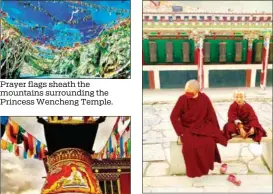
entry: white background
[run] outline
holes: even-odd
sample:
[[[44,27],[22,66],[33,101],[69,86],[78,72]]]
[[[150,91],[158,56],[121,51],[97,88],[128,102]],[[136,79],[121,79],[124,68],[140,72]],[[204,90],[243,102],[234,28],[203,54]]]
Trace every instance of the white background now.
[[[25,106],[21,107],[15,106],[0,106],[0,116],[46,116],[50,115],[55,116],[59,115],[68,116],[83,116],[87,115],[102,116],[102,115],[109,116],[131,116],[132,123],[131,132],[132,142],[131,151],[132,155],[131,164],[131,194],[137,194],[142,193],[142,0],[131,0],[131,68],[131,79],[125,80],[103,80],[99,79],[87,80],[98,89],[107,90],[110,92],[114,106],[104,106],[100,107],[96,106],[81,106],[77,107],[71,106]],[[20,99],[30,99],[27,97],[20,97]],[[66,80],[58,79],[57,81],[68,81]],[[45,80],[32,80],[35,81],[47,81]],[[12,80],[17,82],[19,80]],[[80,80],[78,79],[74,81]]]

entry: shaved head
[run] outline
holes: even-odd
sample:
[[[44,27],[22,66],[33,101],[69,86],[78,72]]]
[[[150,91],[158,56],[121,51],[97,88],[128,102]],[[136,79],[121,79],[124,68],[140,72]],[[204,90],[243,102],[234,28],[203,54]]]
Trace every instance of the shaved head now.
[[[198,81],[194,79],[190,80],[186,83],[185,88],[186,92],[188,90],[192,91],[197,92],[200,90],[200,85]]]
[[[245,100],[245,92],[240,90],[235,90],[237,91],[234,91],[233,97],[234,95],[234,100],[235,100],[237,104],[242,105],[244,104]]]
[[[239,89],[237,90],[235,90],[233,94],[234,98],[237,94],[240,94],[245,97],[246,96],[244,91],[243,91]]]

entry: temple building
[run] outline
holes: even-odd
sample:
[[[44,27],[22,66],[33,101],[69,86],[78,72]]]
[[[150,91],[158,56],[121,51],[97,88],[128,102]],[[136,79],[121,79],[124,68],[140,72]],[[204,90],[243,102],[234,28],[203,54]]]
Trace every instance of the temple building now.
[[[230,10],[226,12],[210,12],[197,8],[185,7],[178,5],[171,5],[152,6],[144,3],[143,15],[143,88],[150,89],[182,88],[188,79],[198,79],[203,88],[236,87],[263,87],[272,86],[272,13],[258,12],[253,13],[237,12]]]
[[[130,117],[94,117],[90,116],[82,117],[73,117],[53,116],[51,117],[37,117],[37,121],[41,124],[45,135],[46,144],[43,144],[26,130],[18,123],[11,118],[7,117],[1,117],[1,149],[12,152],[18,157],[24,159],[37,159],[44,163],[46,178],[43,173],[40,176],[46,179],[41,190],[41,194],[58,193],[78,193],[101,194],[130,194],[130,169],[131,147],[130,128],[131,130]],[[111,121],[106,126],[111,126],[111,130],[107,130],[104,125],[104,135],[108,131],[112,131],[106,137],[106,141],[103,141],[103,136],[97,134],[102,123],[107,122],[107,119]],[[98,135],[99,139],[98,143],[101,147],[99,148],[93,144]]]

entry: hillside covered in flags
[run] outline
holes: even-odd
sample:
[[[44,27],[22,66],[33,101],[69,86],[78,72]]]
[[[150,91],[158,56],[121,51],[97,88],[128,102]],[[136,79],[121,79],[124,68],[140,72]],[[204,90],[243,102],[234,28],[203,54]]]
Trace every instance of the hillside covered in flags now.
[[[77,1],[6,1],[1,4],[0,16],[1,24],[1,37],[0,41],[1,53],[1,79],[7,78],[11,79],[20,78],[65,78],[69,77],[86,78],[129,78],[130,72],[130,1],[95,1],[89,2]]]

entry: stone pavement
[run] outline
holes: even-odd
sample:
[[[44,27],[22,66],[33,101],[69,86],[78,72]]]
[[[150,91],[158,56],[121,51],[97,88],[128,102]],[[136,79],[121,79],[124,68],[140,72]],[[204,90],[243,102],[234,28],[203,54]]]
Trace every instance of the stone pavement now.
[[[228,163],[229,167],[227,173],[236,173],[243,182],[242,187],[237,187],[226,181],[227,176],[219,174],[220,164],[215,163],[215,169],[211,171],[209,176],[205,176],[198,184],[187,184],[190,179],[184,176],[171,176],[169,172],[170,160],[170,142],[178,140],[170,122],[170,114],[175,102],[166,100],[162,97],[164,103],[157,103],[158,95],[154,95],[163,91],[158,91],[149,97],[151,103],[143,104],[143,178],[143,186],[144,192],[214,192],[263,192],[272,192],[272,174],[264,163],[262,158],[260,157],[248,163],[249,170],[246,165],[237,161],[239,151],[241,144],[230,144],[226,147],[218,145],[223,161]],[[253,90],[252,100],[250,103],[258,116],[259,120],[268,132],[272,132],[272,101],[268,95],[264,95],[262,99],[260,98],[255,99],[254,91]],[[218,119],[221,128],[227,120],[227,113],[231,100],[221,102],[216,96],[224,96],[228,94],[218,94],[219,90],[215,95],[212,91],[210,96],[214,96],[216,100],[212,100]],[[253,157],[253,153],[260,156],[261,152],[261,145],[255,144],[251,144],[250,149],[244,149],[242,154],[244,162],[250,161]],[[165,90],[166,98],[170,98]],[[144,100],[147,99],[144,92]],[[180,95],[178,94],[175,99]]]
[[[143,184],[144,182],[144,186],[143,193],[166,193],[197,192],[216,192],[218,193],[223,192],[234,193],[232,192],[257,193],[272,193],[272,175],[239,175],[239,177],[242,182],[241,186],[236,186],[226,180],[228,175],[220,175],[212,176],[204,176],[200,178],[196,179],[191,179],[184,176],[178,176],[144,177]]]

